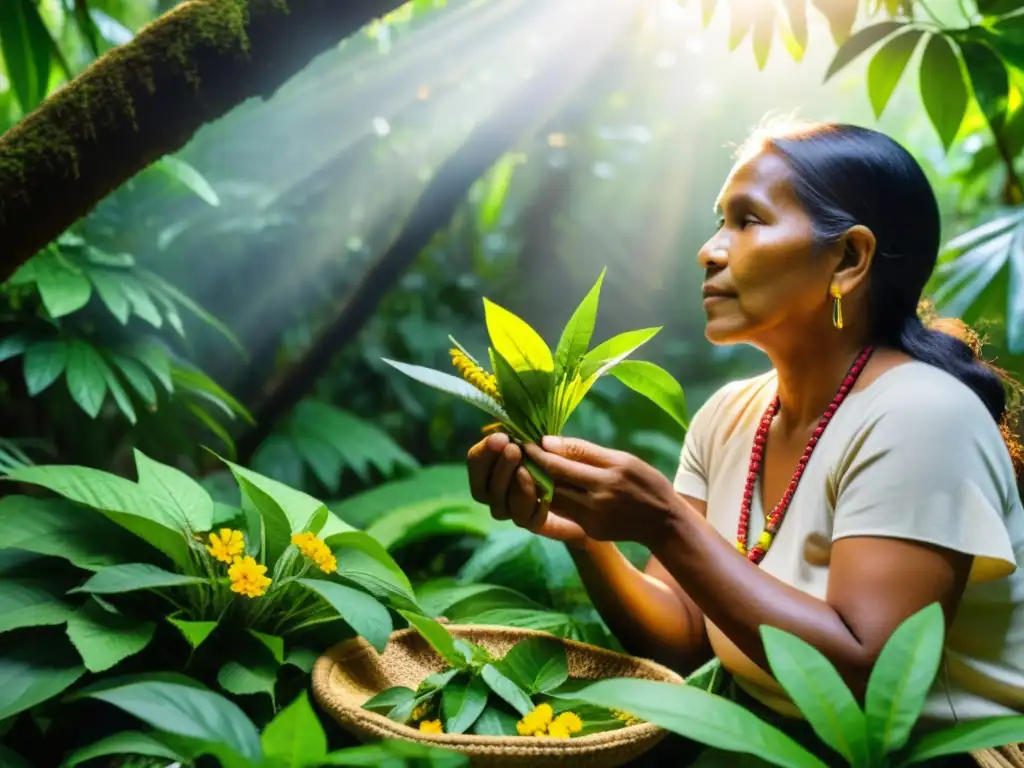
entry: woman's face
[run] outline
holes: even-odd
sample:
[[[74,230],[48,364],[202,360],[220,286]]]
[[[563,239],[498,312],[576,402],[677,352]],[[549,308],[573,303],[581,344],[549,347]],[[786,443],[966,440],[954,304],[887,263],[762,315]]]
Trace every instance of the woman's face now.
[[[751,343],[757,346],[782,342],[793,334],[805,333],[831,321],[830,283],[839,259],[814,248],[812,222],[797,199],[791,182],[792,172],[780,155],[768,150],[738,164],[726,182],[716,206],[720,216],[720,227],[697,256],[706,273],[703,289],[703,307],[707,316],[706,337],[715,344]]]

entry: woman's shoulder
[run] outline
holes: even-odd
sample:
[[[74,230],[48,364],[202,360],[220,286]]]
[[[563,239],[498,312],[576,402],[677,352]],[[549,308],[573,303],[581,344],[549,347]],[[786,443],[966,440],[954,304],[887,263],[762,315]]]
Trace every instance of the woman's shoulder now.
[[[776,374],[774,369],[758,375],[730,381],[718,388],[697,411],[691,423],[690,432],[708,438],[712,431],[722,431],[716,435],[715,443],[727,439],[737,426],[744,422],[750,417],[758,420],[775,391]]]

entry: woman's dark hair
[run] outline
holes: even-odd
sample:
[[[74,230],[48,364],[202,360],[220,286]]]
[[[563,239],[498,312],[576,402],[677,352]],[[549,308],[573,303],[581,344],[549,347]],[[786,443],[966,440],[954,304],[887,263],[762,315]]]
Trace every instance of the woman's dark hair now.
[[[877,241],[869,278],[869,302],[875,342],[896,348],[916,359],[947,371],[973,390],[1002,429],[1016,463],[1020,460],[1020,450],[1009,424],[1007,380],[997,369],[980,359],[979,337],[958,321],[931,322],[919,314],[923,290],[935,266],[940,248],[940,213],[933,189],[919,164],[908,151],[883,133],[854,125],[824,123],[774,130],[755,136],[759,148],[779,152],[793,172],[795,191],[813,222],[816,237],[822,245],[834,244],[856,224],[870,228]]]

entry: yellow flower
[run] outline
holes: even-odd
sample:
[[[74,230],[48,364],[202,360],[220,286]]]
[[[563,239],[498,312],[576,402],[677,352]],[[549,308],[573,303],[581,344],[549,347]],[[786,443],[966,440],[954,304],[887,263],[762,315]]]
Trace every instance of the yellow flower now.
[[[531,712],[524,716],[517,724],[517,731],[521,736],[546,735],[545,731],[553,718],[553,711],[550,705],[546,703],[542,703],[534,708]]]
[[[624,722],[627,727],[643,722],[641,719],[629,713],[616,710],[612,710],[612,713],[615,718]]]
[[[427,714],[429,710],[429,702],[425,702],[418,705],[413,711],[411,717],[415,721],[422,720]]]
[[[549,731],[553,737],[556,727],[567,732],[567,734],[575,734],[582,730],[583,726],[582,720],[576,713],[569,711],[565,711],[557,716],[549,727]]]
[[[238,530],[223,528],[218,532],[210,532],[209,537],[209,543],[206,547],[207,551],[216,559],[222,562],[230,564],[235,556],[243,555],[245,546],[243,534]]]
[[[477,389],[500,402],[501,400],[496,378],[474,362],[458,348],[451,348],[450,353],[453,365],[462,377]]]
[[[337,560],[326,544],[311,532],[292,534],[291,541],[303,555],[310,559],[325,573],[332,573],[337,571]]]
[[[232,591],[253,598],[262,596],[271,584],[271,579],[265,576],[267,568],[257,563],[252,556],[235,557],[228,571]]]
[[[423,721],[419,723],[419,729],[421,732],[428,733],[440,734],[444,733],[442,725],[440,720],[432,720],[428,721]]]

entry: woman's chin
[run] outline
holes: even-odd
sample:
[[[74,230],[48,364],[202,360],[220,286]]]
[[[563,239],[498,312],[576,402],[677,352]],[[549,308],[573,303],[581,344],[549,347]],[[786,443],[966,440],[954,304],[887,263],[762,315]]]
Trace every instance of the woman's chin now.
[[[711,343],[718,346],[735,344],[743,341],[743,329],[739,327],[737,323],[733,322],[729,322],[726,318],[709,318],[705,326],[705,338]]]

